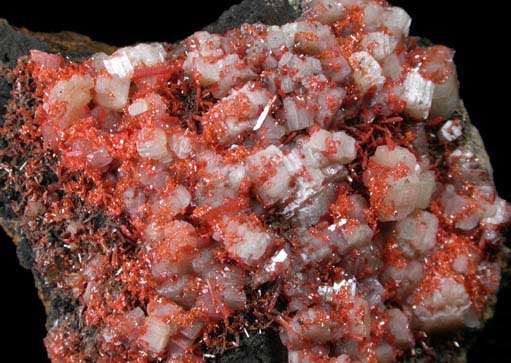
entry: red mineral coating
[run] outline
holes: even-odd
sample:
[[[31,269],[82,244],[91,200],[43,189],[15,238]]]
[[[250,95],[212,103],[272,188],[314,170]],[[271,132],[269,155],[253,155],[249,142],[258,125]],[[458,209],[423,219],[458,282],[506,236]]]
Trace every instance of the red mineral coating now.
[[[90,234],[87,241],[98,245],[97,252],[80,256],[80,262],[63,260],[72,270],[60,284],[81,302],[85,326],[97,331],[98,362],[203,362],[203,354],[237,346],[232,336],[247,328],[278,327],[292,362],[393,362],[414,346],[413,340],[451,325],[463,326],[469,312],[478,320],[497,289],[500,273],[493,258],[500,245],[498,235],[509,220],[509,207],[484,180],[455,178],[472,172],[464,163],[450,160],[460,144],[443,140],[444,156],[422,153],[423,147],[440,148],[434,133],[447,119],[429,111],[446,109],[458,91],[444,94],[441,87],[457,77],[451,50],[440,46],[421,48],[408,35],[408,15],[382,1],[319,0],[307,3],[308,10],[298,23],[277,27],[246,25],[220,36],[199,32],[176,46],[146,45],[122,49],[110,56],[98,55],[79,64],[34,50],[18,70],[34,78],[40,100],[33,124],[19,130],[19,137],[34,144],[43,139],[43,148],[58,155],[58,174],[67,197],[56,201],[35,202],[24,213],[40,214],[47,223],[67,221],[72,215],[72,197],[125,222],[122,233],[137,242],[128,250],[106,241],[102,234]],[[83,338],[77,333],[68,334],[57,326],[51,328],[45,341],[53,362],[84,362],[88,353],[75,349]],[[409,257],[401,245],[420,236],[412,211],[427,210],[439,220],[433,249],[420,256]],[[80,221],[69,222],[65,243],[80,254]],[[402,193],[391,195],[392,187],[403,180],[410,200],[401,201]],[[443,295],[442,283],[460,290],[457,302]],[[53,263],[50,255],[40,254],[35,263],[44,271]],[[364,48],[361,41],[370,33],[379,40]],[[407,236],[397,235],[396,223],[403,223]],[[455,315],[448,324],[437,312]],[[446,306],[432,306],[434,293]],[[116,291],[107,283],[115,275]],[[327,16],[334,5],[337,19]],[[426,117],[414,117],[425,108]]]

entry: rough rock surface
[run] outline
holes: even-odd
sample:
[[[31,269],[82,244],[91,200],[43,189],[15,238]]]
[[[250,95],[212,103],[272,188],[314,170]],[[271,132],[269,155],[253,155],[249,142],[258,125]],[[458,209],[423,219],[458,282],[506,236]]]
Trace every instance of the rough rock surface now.
[[[251,24],[259,22],[270,25],[279,25],[284,24],[293,20],[299,15],[299,1],[289,0],[253,0],[249,1],[243,1],[239,4],[232,7],[221,15],[218,20],[203,29],[212,33],[223,33],[228,30],[236,28],[245,23]]]
[[[4,22],[0,22],[0,59],[12,67],[17,58],[27,53],[29,49],[38,49],[46,51],[61,51],[73,58],[88,55],[98,50],[109,50],[107,46],[73,35],[67,34],[55,37],[15,30]],[[12,204],[19,196],[18,191],[12,188],[3,189],[1,196],[0,216],[2,225],[15,240],[18,245],[18,254],[22,265],[33,270],[36,282],[41,291],[48,313],[48,324],[58,317],[65,316],[76,320],[75,303],[67,297],[58,294],[38,276],[38,272],[33,265],[32,254],[26,237],[17,225],[17,216]],[[292,19],[296,8],[287,1],[247,0],[225,13],[218,21],[205,29],[221,32],[247,22],[261,21],[271,24],[284,23]],[[285,362],[282,346],[276,343],[277,337],[270,335],[257,335],[245,341],[240,350],[227,353],[217,361],[221,362]],[[471,124],[465,109],[460,104],[459,112],[464,124],[466,145],[476,154],[483,168],[491,172],[491,165],[478,132]],[[436,362],[462,362],[466,354],[465,349],[456,349],[453,342],[461,337],[447,337],[432,342],[434,349],[437,353]],[[4,112],[3,108],[10,92],[7,82],[0,76],[0,115]],[[22,166],[29,154],[18,160],[9,160],[12,165]],[[6,169],[0,172],[0,185],[5,188]],[[410,361],[423,361],[419,350],[416,357],[410,357]],[[5,146],[5,140],[0,140],[2,150]],[[99,224],[105,221],[89,221]],[[48,178],[52,178],[51,174],[46,176]],[[80,321],[74,321],[75,325]]]

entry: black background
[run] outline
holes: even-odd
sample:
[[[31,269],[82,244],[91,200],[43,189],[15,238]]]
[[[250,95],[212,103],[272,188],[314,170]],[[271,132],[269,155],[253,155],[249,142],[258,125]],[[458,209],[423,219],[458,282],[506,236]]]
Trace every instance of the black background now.
[[[481,132],[495,170],[495,179],[500,195],[511,201],[511,173],[508,173],[511,141],[509,134],[509,86],[509,62],[507,54],[509,29],[506,10],[496,2],[480,2],[476,5],[467,1],[433,0],[424,1],[410,0],[395,0],[392,4],[404,7],[413,18],[412,33],[456,49],[456,60],[462,86],[462,96],[474,122]],[[226,9],[238,1],[177,1],[179,6],[172,1],[157,5],[150,1],[113,3],[106,0],[99,4],[93,4],[89,1],[69,1],[66,5],[42,4],[35,6],[27,3],[8,0],[9,10],[2,4],[0,8],[0,17],[6,18],[13,26],[23,26],[35,31],[48,32],[71,30],[87,35],[96,40],[120,46],[145,41],[176,41],[212,22]],[[0,327],[2,334],[0,341],[0,361],[10,361],[16,357],[18,362],[37,363],[48,362],[42,341],[45,334],[44,323],[44,310],[37,297],[31,273],[18,266],[14,247],[2,231],[0,245],[0,314]],[[488,324],[477,345],[469,357],[469,363],[511,362],[511,355],[505,355],[511,339],[511,288],[501,292],[495,318]]]

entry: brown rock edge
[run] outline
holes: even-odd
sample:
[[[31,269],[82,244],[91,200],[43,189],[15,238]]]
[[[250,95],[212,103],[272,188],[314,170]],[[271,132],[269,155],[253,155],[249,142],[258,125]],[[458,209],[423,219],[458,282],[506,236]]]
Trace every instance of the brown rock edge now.
[[[31,241],[38,237],[26,229],[23,214],[23,209],[26,202],[23,198],[23,192],[27,181],[23,171],[23,164],[32,157],[42,157],[38,171],[41,184],[40,193],[44,192],[46,186],[56,177],[52,170],[53,159],[47,155],[33,155],[29,149],[17,154],[12,149],[10,142],[15,138],[16,128],[19,124],[14,123],[10,135],[0,135],[0,224],[17,246],[17,253],[21,265],[26,268],[32,270],[36,286],[47,312],[47,326],[52,325],[56,318],[65,318],[71,328],[78,329],[81,325],[79,303],[64,291],[52,285],[51,277],[41,275],[34,263]],[[99,51],[110,53],[116,48],[103,43],[96,42],[85,36],[70,32],[63,32],[51,34],[31,32],[25,28],[19,29],[11,26],[4,19],[0,19],[0,127],[4,126],[4,117],[10,98],[19,103],[31,102],[21,97],[20,93],[13,92],[8,78],[9,70],[15,66],[18,58],[26,55],[30,49],[34,49],[63,54],[69,58],[78,60]],[[207,31],[221,33],[245,23],[283,24],[296,18],[300,11],[297,0],[246,0],[228,10],[215,22],[206,27]],[[417,363],[435,362],[440,363],[465,363],[468,350],[477,338],[477,332],[465,331],[460,333],[429,337],[427,346],[419,347],[403,359],[404,362]],[[213,361],[224,363],[246,362],[279,363],[287,361],[287,354],[275,332],[262,332],[243,341],[239,349],[225,353]],[[493,170],[482,139],[478,131],[472,124],[465,106],[461,102],[455,116],[463,120],[464,132],[462,143],[476,155],[481,168],[493,175]],[[99,213],[87,222],[94,230],[107,223],[114,227],[120,221],[112,221]],[[496,298],[484,314],[485,322],[493,316]],[[508,259],[509,252],[506,248],[500,257],[504,266]],[[40,229],[40,234],[53,232],[58,240],[58,231]],[[85,206],[75,212],[78,214],[87,212]],[[510,275],[506,270],[504,280]],[[94,344],[92,338],[88,344]]]

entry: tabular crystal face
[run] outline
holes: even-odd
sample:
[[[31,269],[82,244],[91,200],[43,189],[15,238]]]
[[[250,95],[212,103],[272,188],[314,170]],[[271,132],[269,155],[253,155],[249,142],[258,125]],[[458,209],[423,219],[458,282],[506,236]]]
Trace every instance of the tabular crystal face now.
[[[79,64],[35,50],[17,69],[35,82],[36,112],[19,131],[28,144],[55,158],[58,195],[49,189],[45,198],[29,200],[24,215],[67,226],[60,238],[67,247],[43,240],[35,242],[37,267],[53,265],[56,254],[63,262],[56,282],[80,305],[83,325],[71,333],[64,320],[50,327],[46,343],[52,361],[137,362],[200,362],[219,350],[219,341],[234,347],[236,333],[267,326],[276,328],[289,352],[289,362],[394,362],[432,333],[479,327],[500,282],[501,232],[510,219],[510,206],[497,195],[490,176],[464,141],[464,128],[470,127],[456,111],[460,103],[453,51],[443,46],[422,46],[420,40],[409,36],[410,18],[405,11],[377,0],[315,0],[305,2],[303,16],[283,26],[245,25],[221,35],[197,32],[178,45],[144,44],[120,49],[111,55],[97,54]],[[73,218],[76,202],[117,222],[117,226],[100,225],[91,231],[86,220]],[[123,237],[109,238],[104,231],[121,230]],[[83,349],[92,335],[95,349]]]

